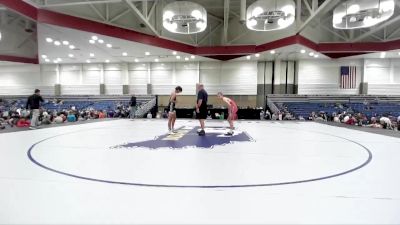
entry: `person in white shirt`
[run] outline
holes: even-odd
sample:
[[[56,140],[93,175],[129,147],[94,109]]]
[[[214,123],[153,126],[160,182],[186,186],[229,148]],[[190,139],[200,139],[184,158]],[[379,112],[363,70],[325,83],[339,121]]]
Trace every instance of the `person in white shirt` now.
[[[386,129],[391,129],[392,127],[391,120],[387,117],[381,117],[380,119],[380,123],[384,126],[382,127]]]

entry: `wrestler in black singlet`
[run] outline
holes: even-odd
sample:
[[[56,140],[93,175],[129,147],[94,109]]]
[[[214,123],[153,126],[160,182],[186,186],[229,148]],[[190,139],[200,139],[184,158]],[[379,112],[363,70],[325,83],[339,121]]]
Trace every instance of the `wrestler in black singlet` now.
[[[173,99],[170,99],[168,106],[169,113],[170,112],[176,112],[176,107],[175,103],[176,101],[176,97],[175,95]]]

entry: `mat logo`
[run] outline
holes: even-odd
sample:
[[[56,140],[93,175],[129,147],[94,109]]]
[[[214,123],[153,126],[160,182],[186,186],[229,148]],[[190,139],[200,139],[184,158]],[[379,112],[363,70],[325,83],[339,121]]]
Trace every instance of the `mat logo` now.
[[[234,135],[230,136],[225,135],[229,129],[221,127],[209,127],[205,129],[206,133],[206,136],[198,136],[197,131],[198,127],[190,127],[186,126],[178,129],[176,134],[168,134],[157,137],[152,140],[148,140],[140,142],[128,143],[112,147],[112,149],[129,148],[145,148],[152,149],[167,148],[180,149],[188,147],[207,148],[212,148],[215,146],[237,143],[238,142],[249,142],[254,141],[246,132],[235,130]]]

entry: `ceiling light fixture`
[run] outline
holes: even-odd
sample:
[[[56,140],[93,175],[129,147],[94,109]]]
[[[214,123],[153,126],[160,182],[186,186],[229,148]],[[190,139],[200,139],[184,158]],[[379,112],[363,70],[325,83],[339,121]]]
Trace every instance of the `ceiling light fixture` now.
[[[138,59],[134,59],[135,62],[139,62],[139,60]]]
[[[72,54],[68,54],[69,57],[72,58],[75,56]]]
[[[90,44],[95,44],[95,40],[91,39],[89,41]]]
[[[380,54],[380,58],[385,58],[386,56],[386,52],[381,52]]]
[[[181,56],[177,55],[176,58],[177,59],[181,59]]]
[[[306,50],[302,49],[300,52],[303,54],[307,53],[306,52]]]
[[[103,44],[104,42],[104,40],[100,39],[99,38],[98,43]]]
[[[57,61],[61,62],[63,60],[61,58],[57,58]]]
[[[57,60],[53,60],[53,63],[58,63],[58,61]]]
[[[53,39],[48,37],[47,39],[46,37],[46,42],[51,43],[53,42]]]
[[[91,63],[91,61],[90,60],[86,60],[87,63]]]
[[[105,45],[109,48],[112,48],[112,44],[107,44]]]
[[[46,58],[45,61],[46,62],[50,62],[50,59]]]
[[[94,53],[91,53],[88,55],[92,58],[95,56]]]
[[[255,57],[258,57],[256,58],[260,57],[260,55],[258,52],[256,55],[255,53]]]
[[[43,58],[44,59],[48,58],[47,57],[47,55],[44,54],[40,56]]]
[[[190,56],[191,59],[195,59],[195,56],[193,55]]]
[[[315,53],[311,52],[310,51],[309,56],[314,56],[314,54]]]
[[[188,61],[190,59],[187,57],[185,57],[185,61]]]
[[[127,56],[129,54],[125,52],[122,53],[123,56]]]
[[[249,60],[251,59],[251,56],[246,56],[246,59]]]
[[[172,54],[175,55],[178,53],[175,51],[173,51]]]
[[[319,56],[320,55],[314,54],[314,58],[318,58]]]
[[[395,4],[394,0],[351,0],[345,1],[334,9],[332,22],[334,28],[339,29],[355,29],[371,27],[389,19],[394,14]]]
[[[62,41],[62,44],[65,45],[69,45],[69,42],[67,41]]]
[[[70,45],[69,48],[73,50],[74,48],[75,50],[75,46],[74,45]]]
[[[108,63],[111,61],[107,59],[106,58],[105,62]]]
[[[253,3],[247,8],[246,25],[248,29],[258,31],[267,31],[278,30],[283,29],[291,25],[295,20],[295,4],[293,0],[258,0]]]
[[[61,42],[59,41],[54,41],[54,43],[56,46],[60,46],[61,44]]]
[[[167,30],[173,33],[188,34],[192,34],[202,32],[206,29],[207,25],[207,13],[206,9],[202,6],[196,3],[187,1],[176,1],[166,5],[163,10],[163,17],[162,15],[163,23],[163,27]]]
[[[99,39],[98,38],[97,36],[92,36],[91,39],[95,41]]]
[[[277,52],[275,50],[271,50],[270,53],[271,54],[275,54]]]
[[[150,55],[150,52],[145,52],[145,55],[148,56]]]
[[[158,60],[157,58],[153,61],[158,62],[159,62],[159,58]]]

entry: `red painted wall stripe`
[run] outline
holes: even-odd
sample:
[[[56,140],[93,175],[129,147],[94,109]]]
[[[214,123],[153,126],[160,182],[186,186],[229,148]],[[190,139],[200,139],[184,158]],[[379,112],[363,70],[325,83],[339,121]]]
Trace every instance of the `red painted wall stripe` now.
[[[39,62],[38,58],[31,58],[15,56],[4,55],[0,55],[0,61],[18,62],[23,63],[36,64],[40,63]]]
[[[17,12],[34,20],[37,20],[38,9],[29,4],[24,2],[21,0],[0,0],[0,4],[1,4],[12,10]]]

